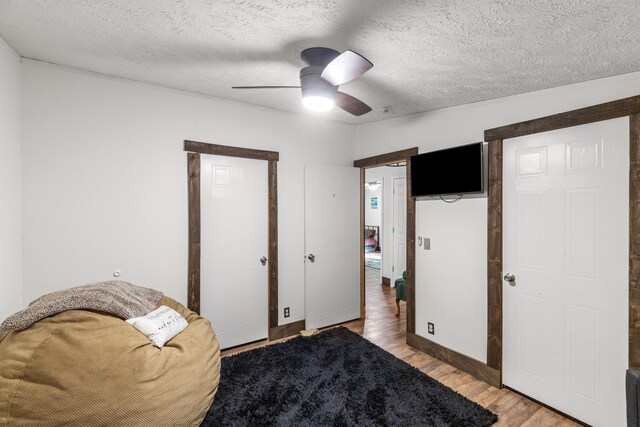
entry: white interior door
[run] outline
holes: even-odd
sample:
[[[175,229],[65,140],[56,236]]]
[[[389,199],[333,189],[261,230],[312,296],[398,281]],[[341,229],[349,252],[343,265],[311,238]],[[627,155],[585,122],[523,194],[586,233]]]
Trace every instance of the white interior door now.
[[[406,178],[394,178],[393,183],[393,276],[390,284],[395,285],[395,280],[401,277],[406,268],[406,182]]]
[[[207,155],[201,155],[201,315],[210,320],[222,349],[266,338],[268,333],[268,267],[260,259],[267,256],[268,242],[268,198],[267,161]]]
[[[341,167],[318,165],[305,165],[305,287],[306,326],[309,330],[360,318],[360,280],[359,276],[360,236],[359,210],[360,190],[359,170],[352,167]]]
[[[628,340],[628,211],[629,130],[627,117],[507,140],[504,144],[504,218],[504,272],[515,275],[514,283],[503,282],[504,318],[503,383],[591,425],[613,427],[625,425],[625,370],[627,366]]]

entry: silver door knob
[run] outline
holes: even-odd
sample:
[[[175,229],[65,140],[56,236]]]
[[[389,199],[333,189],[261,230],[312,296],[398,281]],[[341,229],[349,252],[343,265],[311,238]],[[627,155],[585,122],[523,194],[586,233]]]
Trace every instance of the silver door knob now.
[[[514,275],[510,273],[508,273],[504,275],[504,280],[510,284],[511,286],[515,286],[515,281],[516,279]]]
[[[308,258],[312,263],[315,262],[315,255],[311,254],[310,255],[309,253]]]
[[[267,261],[267,258],[264,256],[260,258],[260,261],[263,266],[266,265]]]

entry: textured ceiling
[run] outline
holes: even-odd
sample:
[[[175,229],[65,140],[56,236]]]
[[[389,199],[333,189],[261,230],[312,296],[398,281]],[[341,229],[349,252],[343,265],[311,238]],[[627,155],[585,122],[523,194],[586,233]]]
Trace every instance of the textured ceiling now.
[[[374,111],[357,119],[338,109],[319,114],[332,120],[357,124],[520,93],[640,70],[640,8],[637,0],[441,0],[419,1],[387,0],[267,0],[261,1],[141,0],[0,0],[0,34],[20,55],[39,60],[288,111],[308,113],[302,107],[298,89],[240,91],[229,89],[233,85],[298,85],[298,70],[304,66],[298,55],[304,48],[316,46],[355,50],[373,62],[375,67],[359,79],[341,86],[341,90],[364,100]],[[387,105],[392,109],[386,114],[379,110]]]

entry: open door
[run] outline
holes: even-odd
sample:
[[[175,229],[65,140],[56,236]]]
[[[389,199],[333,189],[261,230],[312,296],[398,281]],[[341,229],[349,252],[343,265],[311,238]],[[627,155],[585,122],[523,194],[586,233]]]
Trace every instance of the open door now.
[[[318,165],[306,165],[305,170],[305,279],[306,293],[305,300],[307,329],[318,328],[360,318],[360,279],[359,275],[360,259],[360,236],[359,211],[360,177],[358,168]]]
[[[406,177],[394,178],[393,183],[393,271],[393,275],[391,279],[392,286],[397,278],[401,278],[403,273],[406,269],[406,206],[407,202],[406,185]]]

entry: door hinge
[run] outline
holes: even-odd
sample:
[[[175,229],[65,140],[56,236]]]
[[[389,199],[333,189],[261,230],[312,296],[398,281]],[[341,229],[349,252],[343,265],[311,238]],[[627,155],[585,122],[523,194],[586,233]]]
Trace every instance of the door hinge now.
[[[395,227],[392,227],[392,233],[395,233]]]
[[[396,271],[395,270],[395,268],[393,265],[392,267],[392,272]]]

